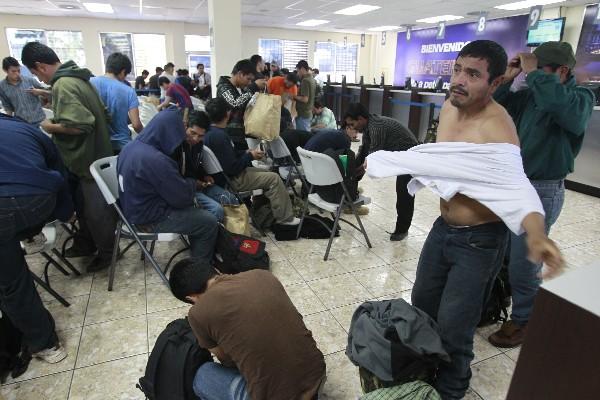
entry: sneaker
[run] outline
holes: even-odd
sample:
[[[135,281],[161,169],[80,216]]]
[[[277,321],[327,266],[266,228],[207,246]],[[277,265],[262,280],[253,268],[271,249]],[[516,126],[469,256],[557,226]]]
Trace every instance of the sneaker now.
[[[106,269],[110,266],[111,262],[111,259],[103,259],[99,257],[95,257],[86,268],[86,271],[89,273],[97,272]]]
[[[368,215],[369,213],[369,208],[365,206],[360,206],[355,208],[358,215]],[[352,208],[351,207],[347,207],[343,209],[344,214],[353,214]]]
[[[520,325],[513,321],[510,320],[503,323],[501,329],[489,336],[488,341],[494,346],[502,348],[512,348],[522,344],[526,335],[527,325]]]
[[[407,237],[408,233],[409,232],[392,232],[390,236],[390,241],[401,241]]]
[[[95,248],[83,245],[77,244],[73,244],[70,248],[66,249],[65,253],[65,257],[68,258],[75,258],[80,257],[91,256],[95,254],[96,250]]]
[[[287,225],[291,226],[295,225],[299,225],[300,221],[300,219],[296,217],[293,218],[293,219],[287,222],[283,222],[279,224],[282,225]]]
[[[21,242],[26,254],[30,255],[42,251],[47,241],[47,239],[42,231],[36,235]]]
[[[32,353],[32,357],[40,359],[51,364],[57,363],[65,359],[68,355],[67,353],[59,342],[55,347],[49,348],[33,354]]]

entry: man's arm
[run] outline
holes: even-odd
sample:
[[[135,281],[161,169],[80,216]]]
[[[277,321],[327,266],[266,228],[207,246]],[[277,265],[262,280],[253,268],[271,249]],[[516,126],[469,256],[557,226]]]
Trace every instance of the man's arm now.
[[[47,133],[52,134],[78,135],[80,135],[84,132],[80,129],[72,127],[67,127],[59,123],[53,123],[48,120],[44,120],[41,124],[41,126]]]
[[[135,131],[135,132],[140,133],[143,129],[143,125],[140,119],[139,114],[139,108],[136,107],[129,110],[128,115],[132,126]]]
[[[172,98],[167,95],[165,95],[165,99],[157,108],[158,111],[162,110],[164,108],[168,107],[172,100]]]
[[[226,132],[222,134],[213,134],[207,141],[205,138],[205,143],[214,153],[222,167],[225,174],[229,176],[237,176],[246,168],[250,165],[253,158],[252,154],[246,152],[239,156],[235,152],[229,141]]]
[[[537,263],[543,262],[549,269],[544,277],[549,278],[555,276],[561,272],[564,267],[564,261],[559,249],[553,241],[548,238],[545,232],[545,224],[544,217],[540,214],[535,212],[527,215],[523,221],[522,226],[528,236],[526,240],[529,251],[528,257],[532,262]]]
[[[0,101],[7,115],[14,115],[14,108],[11,103],[9,98],[6,96],[2,90],[0,90]]]
[[[309,99],[309,98],[310,84],[307,80],[302,80],[300,88],[300,94],[294,96],[294,100],[298,101],[302,103],[308,103]]]
[[[59,134],[71,134],[71,135],[92,133],[94,129],[96,122],[94,114],[82,104],[78,89],[75,85],[67,84],[62,82],[69,78],[64,78],[55,83],[53,90],[53,105],[54,117],[52,122],[48,121],[46,125],[49,129],[48,133]],[[42,125],[45,130],[47,128]]]

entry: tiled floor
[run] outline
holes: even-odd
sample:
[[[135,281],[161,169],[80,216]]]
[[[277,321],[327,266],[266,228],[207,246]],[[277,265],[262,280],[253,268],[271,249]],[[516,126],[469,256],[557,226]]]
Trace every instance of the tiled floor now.
[[[65,308],[42,292],[46,305],[55,317],[59,335],[70,356],[58,365],[49,365],[34,360],[25,375],[2,386],[0,393],[8,400],[74,400],[143,399],[141,393],[134,385],[143,374],[148,355],[159,333],[170,320],[185,316],[188,307],[171,296],[156,274],[139,261],[139,251],[133,248],[119,264],[114,292],[107,292],[107,272],[73,278],[55,274],[51,278],[52,285],[72,303],[71,307]],[[409,301],[418,257],[428,230],[438,214],[438,200],[431,194],[423,191],[417,195],[415,216],[409,237],[404,242],[389,243],[387,231],[393,228],[395,196],[393,180],[364,180],[361,185],[373,200],[370,215],[363,218],[374,247],[367,250],[360,234],[343,227],[342,235],[334,241],[332,260],[322,262],[326,240],[302,240],[295,242],[277,242],[267,237],[273,273],[282,281],[326,357],[328,369],[328,379],[325,391],[326,399],[357,399],[361,392],[356,368],[349,362],[344,353],[350,320],[355,307],[365,300],[401,297]],[[570,268],[586,265],[600,256],[600,200],[568,191],[562,215],[551,233],[563,251]],[[467,399],[504,400],[520,349],[504,351],[489,344],[485,338],[496,327],[488,327],[478,331],[475,341],[475,359],[473,365],[473,377]],[[165,262],[179,244],[158,245],[158,260]],[[30,261],[32,269],[40,271],[41,261],[34,257]]]

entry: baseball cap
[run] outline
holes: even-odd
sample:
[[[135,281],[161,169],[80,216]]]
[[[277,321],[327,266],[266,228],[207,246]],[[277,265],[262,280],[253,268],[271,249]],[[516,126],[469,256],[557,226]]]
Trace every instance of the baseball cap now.
[[[576,59],[572,48],[569,43],[563,42],[550,41],[542,44],[533,51],[533,54],[538,58],[538,66],[541,67],[551,64],[564,65],[572,69],[576,63]]]

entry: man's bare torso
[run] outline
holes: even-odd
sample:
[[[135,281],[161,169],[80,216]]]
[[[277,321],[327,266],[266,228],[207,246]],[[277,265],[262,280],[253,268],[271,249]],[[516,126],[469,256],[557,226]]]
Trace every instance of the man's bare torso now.
[[[446,101],[440,113],[440,123],[438,129],[437,142],[464,142],[480,144],[489,143],[508,143],[519,145],[516,129],[512,120],[505,109],[492,100],[477,115],[466,117],[460,115],[458,109]],[[501,220],[491,210],[475,200],[461,194],[456,194],[450,201],[440,200],[441,215],[448,224],[455,226],[472,226]]]

